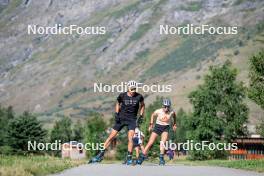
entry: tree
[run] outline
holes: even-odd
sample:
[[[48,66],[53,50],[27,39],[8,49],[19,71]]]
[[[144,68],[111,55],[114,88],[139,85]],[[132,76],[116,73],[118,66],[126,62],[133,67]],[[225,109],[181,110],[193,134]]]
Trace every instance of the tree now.
[[[186,142],[187,138],[187,134],[188,128],[186,125],[188,118],[188,116],[186,112],[185,112],[181,107],[177,113],[176,124],[177,124],[176,135],[176,140],[178,143],[181,142]]]
[[[259,133],[263,138],[264,136],[264,119],[262,119],[259,125],[257,125],[256,129],[257,133]]]
[[[250,58],[250,72],[249,70],[250,85],[248,93],[249,97],[263,109],[264,109],[264,50],[262,50],[262,51],[254,55]],[[264,137],[264,121],[262,118],[262,120],[256,127],[257,131],[260,135]]]
[[[59,141],[60,139],[61,143],[63,143],[68,142],[72,140],[72,130],[71,125],[72,127],[72,122],[70,118],[65,116],[63,118],[58,121],[56,121],[54,126],[51,132],[51,134],[50,138],[51,142]]]
[[[119,133],[117,140],[118,146],[117,144],[116,153],[116,159],[120,160],[124,160],[126,158],[127,154],[127,143],[128,145],[127,132],[125,130],[121,130]]]
[[[231,64],[228,60],[222,67],[211,67],[209,75],[205,75],[204,84],[199,86],[198,89],[189,94],[190,101],[193,106],[193,113],[189,119],[188,126],[190,130],[188,133],[188,138],[194,140],[194,142],[208,141],[216,143],[220,141],[225,142],[229,142],[233,139],[246,133],[245,124],[247,122],[248,114],[248,106],[243,102],[245,97],[245,88],[241,82],[239,84],[236,80],[237,73],[235,69],[231,68]],[[225,152],[221,151],[212,151],[206,150],[204,151],[195,151],[191,152],[191,157],[194,159],[203,159],[220,158],[225,156]]]
[[[14,117],[14,113],[12,107],[12,106],[7,107],[9,108],[2,108],[0,105],[0,146],[4,146],[8,145],[7,142],[7,129],[9,121],[13,119]]]
[[[46,133],[47,132],[43,129],[41,124],[34,115],[26,111],[22,114],[22,115],[17,118],[12,119],[9,123],[7,128],[8,136],[8,142],[9,146],[11,146],[15,152],[20,153],[29,153],[28,148],[28,141],[32,141],[30,142],[36,141],[37,143],[45,141]]]
[[[84,136],[84,129],[83,125],[82,125],[80,120],[79,119],[75,125],[74,124],[73,131],[73,140],[76,141],[81,142],[83,140]]]
[[[9,145],[8,147],[8,135],[7,128],[10,121],[10,120],[14,119],[14,114],[12,106],[10,106],[7,108],[1,107],[0,105],[0,154],[10,154],[12,153],[12,149]]]
[[[103,119],[101,114],[97,113],[95,114],[93,114],[93,116],[91,118],[87,119],[84,129],[84,141],[87,143],[93,144],[92,147],[98,147],[97,143],[98,144],[104,142],[106,136],[106,123]],[[96,152],[93,148],[93,150],[87,150],[86,154],[89,157],[96,154]]]
[[[249,93],[249,97],[259,105],[260,105],[263,110],[264,108],[264,50],[262,50],[262,51],[254,55],[250,58],[250,69],[249,73],[250,83]]]

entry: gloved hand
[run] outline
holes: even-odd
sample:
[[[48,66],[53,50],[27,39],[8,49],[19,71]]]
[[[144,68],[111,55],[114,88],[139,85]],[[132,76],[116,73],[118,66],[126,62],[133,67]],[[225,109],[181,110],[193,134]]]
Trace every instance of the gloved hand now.
[[[141,124],[143,121],[143,116],[141,114],[137,119],[137,124]]]
[[[120,119],[119,113],[115,112],[115,121],[116,123],[120,123],[121,121],[121,117]]]

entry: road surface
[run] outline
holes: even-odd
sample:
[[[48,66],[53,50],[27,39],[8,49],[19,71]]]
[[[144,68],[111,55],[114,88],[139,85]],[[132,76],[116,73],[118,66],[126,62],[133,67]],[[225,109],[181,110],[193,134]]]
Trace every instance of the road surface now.
[[[82,165],[78,167],[66,170],[61,173],[53,175],[51,176],[264,176],[264,173],[260,173],[235,169],[221,167],[203,166],[194,166],[174,165],[170,165],[160,166],[153,164],[144,163],[144,165],[140,166],[128,166],[120,164],[90,164]]]

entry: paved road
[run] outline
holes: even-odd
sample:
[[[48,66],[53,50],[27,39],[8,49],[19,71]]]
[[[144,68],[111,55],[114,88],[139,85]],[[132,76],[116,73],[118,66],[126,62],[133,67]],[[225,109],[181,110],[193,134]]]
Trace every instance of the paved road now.
[[[153,164],[144,163],[144,165],[140,166],[129,166],[118,164],[89,164],[70,169],[58,174],[52,176],[264,176],[264,173],[260,173],[254,172],[235,169],[226,168],[222,167],[200,166],[192,166],[176,165],[172,165],[160,166]]]

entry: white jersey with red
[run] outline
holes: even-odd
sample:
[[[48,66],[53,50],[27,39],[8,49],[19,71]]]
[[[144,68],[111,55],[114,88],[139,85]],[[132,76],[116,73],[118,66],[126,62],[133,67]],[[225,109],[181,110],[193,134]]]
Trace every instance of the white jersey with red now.
[[[169,112],[165,112],[163,108],[159,109],[158,108],[155,112],[154,110],[154,115],[157,116],[156,123],[157,124],[165,126],[166,125],[170,125],[171,118],[173,117],[174,111],[172,110],[167,111]]]
[[[136,136],[138,139],[138,144],[142,144],[142,137],[144,137],[144,136],[143,132],[140,131],[138,127],[135,129],[134,137],[133,135],[134,139]]]

